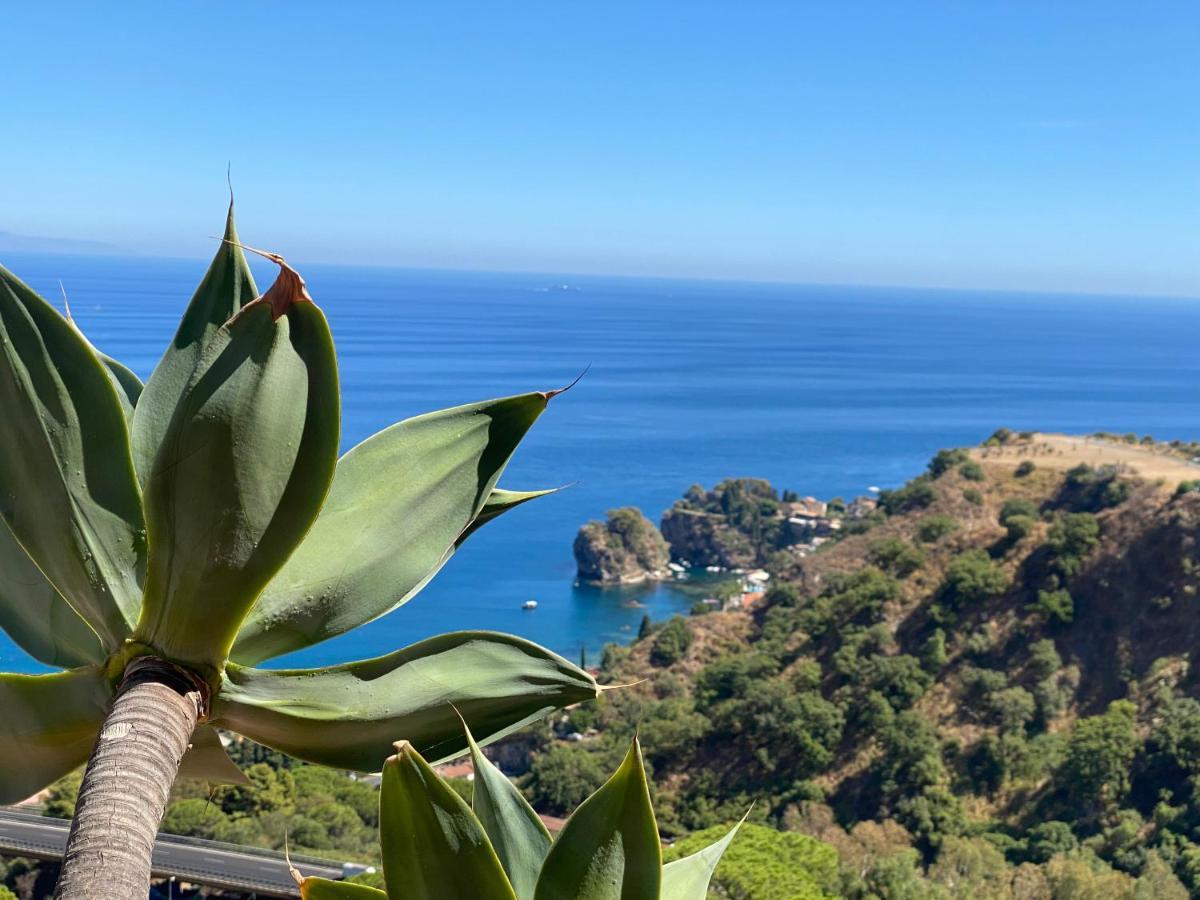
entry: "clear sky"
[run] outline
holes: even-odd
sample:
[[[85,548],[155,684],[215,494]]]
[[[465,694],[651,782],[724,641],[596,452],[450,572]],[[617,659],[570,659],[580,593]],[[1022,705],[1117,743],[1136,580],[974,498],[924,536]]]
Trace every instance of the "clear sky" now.
[[[124,252],[208,256],[224,210],[226,163],[231,161],[243,239],[303,260],[418,266],[1200,295],[1200,6],[1192,2],[701,2],[630,2],[326,3],[13,3],[0,25],[1,231],[28,236],[100,241]]]

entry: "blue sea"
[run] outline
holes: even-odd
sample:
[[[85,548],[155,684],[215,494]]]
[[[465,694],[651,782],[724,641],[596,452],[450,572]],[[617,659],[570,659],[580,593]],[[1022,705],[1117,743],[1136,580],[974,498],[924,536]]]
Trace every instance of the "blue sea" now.
[[[399,419],[463,402],[564,385],[588,368],[580,384],[555,400],[522,446],[501,483],[514,490],[573,485],[555,496],[529,504],[477,533],[418,597],[388,617],[355,632],[279,661],[302,666],[376,656],[438,632],[468,628],[499,629],[531,638],[575,660],[584,649],[593,660],[606,642],[630,640],[644,612],[658,618],[689,608],[691,600],[664,587],[634,592],[575,586],[571,543],[580,524],[616,506],[637,505],[654,520],[694,482],[708,486],[728,476],[756,476],[807,495],[847,497],[905,482],[941,447],[977,443],[997,428],[1150,433],[1161,439],[1200,439],[1200,303],[1186,300],[634,279],[556,274],[504,274],[304,265],[297,261],[330,320],[340,357],[345,448]],[[203,261],[93,257],[10,255],[3,262],[47,298],[58,298],[61,278],[77,321],[96,345],[148,377],[206,266]],[[37,667],[0,636],[0,669],[34,671]],[[274,279],[270,266],[255,266],[261,288]],[[521,610],[527,599],[538,600],[536,611]]]

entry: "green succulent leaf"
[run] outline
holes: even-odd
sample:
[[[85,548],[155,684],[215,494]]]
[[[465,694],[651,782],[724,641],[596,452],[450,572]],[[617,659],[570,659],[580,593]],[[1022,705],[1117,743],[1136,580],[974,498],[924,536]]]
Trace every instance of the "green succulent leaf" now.
[[[176,408],[206,347],[221,327],[245,305],[257,297],[258,292],[245,257],[238,243],[232,201],[228,212],[224,237],[204,277],[189,304],[171,343],[146,384],[144,394],[137,403],[133,423],[133,452],[139,480],[144,489],[150,477],[154,461]]]
[[[356,445],[338,463],[330,494],[307,538],[264,592],[243,626],[230,658],[244,665],[255,663],[326,640],[387,614],[411,598],[440,568],[485,507],[498,478],[521,439],[548,404],[546,393],[532,393],[439,411],[400,422]]]
[[[659,896],[662,864],[660,843],[638,742],[636,737],[622,764],[614,775],[572,814],[551,848],[541,872],[536,893],[537,900],[656,900]]]
[[[27,554],[58,592],[99,635],[107,649],[113,650],[128,636],[138,610],[147,547],[139,492],[130,456],[129,435],[120,400],[108,372],[85,339],[55,309],[4,268],[0,266],[0,410],[4,410],[4,426],[0,431],[0,515]]]
[[[502,864],[518,900],[532,900],[541,868],[551,844],[550,834],[538,816],[519,791],[483,753],[468,729],[465,729],[470,748],[475,777],[473,782],[472,807]]]
[[[134,372],[120,362],[98,350],[87,338],[72,317],[68,306],[66,318],[80,336],[90,347],[107,371],[108,376],[112,382],[127,422],[131,423],[137,403],[143,389],[143,384]]]
[[[304,879],[301,885],[301,900],[387,900],[388,894],[381,890],[365,885],[360,885],[314,877],[309,877]]]
[[[35,565],[18,543],[5,523],[0,520],[0,626],[10,638],[31,656],[47,665],[68,668],[102,662],[106,655],[97,635],[66,602]]]
[[[705,900],[712,876],[725,851],[737,833],[743,821],[734,825],[720,840],[693,854],[667,864],[662,870],[661,900]]]
[[[135,373],[123,364],[102,352],[96,351],[99,359],[108,371],[110,377],[113,382],[126,419],[131,423],[144,386]]]
[[[111,698],[111,689],[98,668],[90,667],[69,672],[41,675],[1,674],[0,680],[0,804],[12,804],[27,798],[85,762],[94,744]]]
[[[552,652],[514,636],[475,631],[441,635],[375,659],[315,670],[265,670],[229,665],[214,704],[213,723],[300,759],[335,767],[369,772],[377,770],[397,737],[406,739],[435,762],[458,755],[467,748],[457,709],[484,743],[495,740],[555,710],[596,697],[598,689],[592,676]]]
[[[550,495],[558,492],[558,488],[529,491],[511,491],[495,487],[489,495],[483,507],[455,542],[455,548],[459,547],[468,537],[484,525],[505,513],[529,501]]]
[[[221,667],[246,614],[261,591],[295,549],[317,515],[333,475],[339,435],[338,379],[333,345],[325,317],[308,296],[298,275],[284,265],[280,277],[264,297],[247,305],[212,337],[191,377],[164,436],[145,495],[150,548],[144,605],[136,637],[168,658],[197,667]]]
[[[179,777],[189,778],[215,784],[247,785],[251,783],[245,774],[233,762],[228,755],[215,728],[205,725],[198,725],[194,730],[189,747],[182,759],[178,773]]]
[[[436,774],[407,740],[396,744],[397,753],[383,767],[380,809],[380,825],[383,868],[389,896],[418,900],[444,900],[450,898],[481,900],[516,900],[499,860],[480,823],[465,801]]]

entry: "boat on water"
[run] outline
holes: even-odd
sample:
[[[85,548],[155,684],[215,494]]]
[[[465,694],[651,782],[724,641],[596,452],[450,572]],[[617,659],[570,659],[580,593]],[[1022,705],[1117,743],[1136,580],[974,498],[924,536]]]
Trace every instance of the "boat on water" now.
[[[538,602],[533,599],[529,599],[522,604],[522,610],[535,610],[538,606]]]

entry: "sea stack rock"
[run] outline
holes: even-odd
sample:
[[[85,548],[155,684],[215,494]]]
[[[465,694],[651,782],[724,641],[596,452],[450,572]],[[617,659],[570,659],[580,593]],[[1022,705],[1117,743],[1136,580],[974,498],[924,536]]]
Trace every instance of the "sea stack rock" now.
[[[627,584],[666,577],[668,572],[669,552],[667,544],[653,523],[633,506],[608,511],[606,521],[591,520],[579,530],[574,543],[574,552],[579,578],[584,581],[605,584]]]

